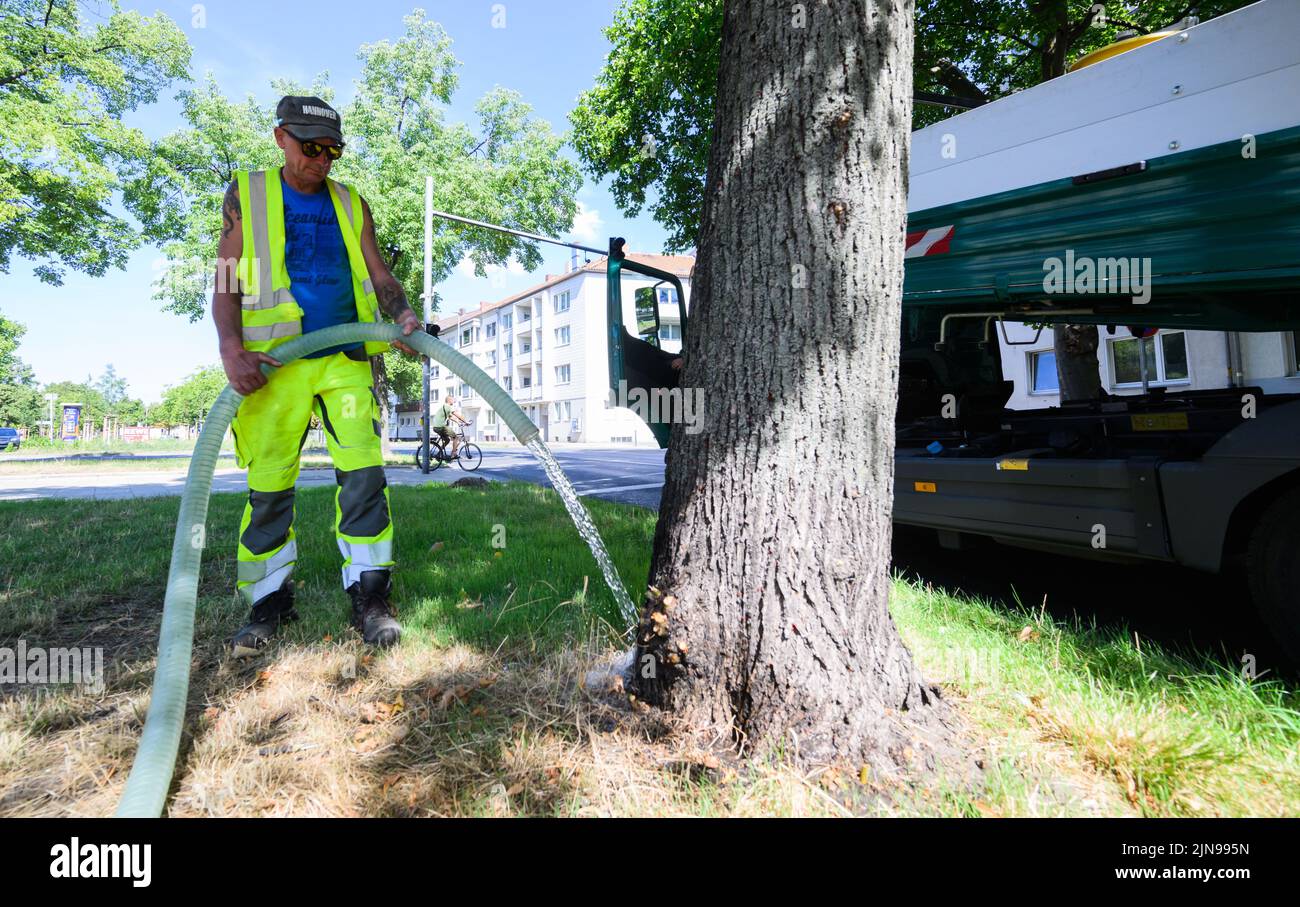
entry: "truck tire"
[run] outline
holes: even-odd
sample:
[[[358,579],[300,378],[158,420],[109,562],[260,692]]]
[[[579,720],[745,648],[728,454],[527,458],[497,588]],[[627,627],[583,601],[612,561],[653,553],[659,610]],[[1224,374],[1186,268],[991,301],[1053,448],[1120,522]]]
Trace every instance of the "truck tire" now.
[[[1251,536],[1247,552],[1248,581],[1255,604],[1262,618],[1294,665],[1300,666],[1300,488],[1294,488],[1284,494],[1263,513]]]

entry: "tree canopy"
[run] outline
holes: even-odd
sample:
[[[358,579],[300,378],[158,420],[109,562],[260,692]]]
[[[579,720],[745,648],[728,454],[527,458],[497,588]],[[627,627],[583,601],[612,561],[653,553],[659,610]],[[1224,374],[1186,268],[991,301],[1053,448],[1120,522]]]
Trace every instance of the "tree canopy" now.
[[[0,11],[0,141],[0,272],[8,272],[13,253],[33,260],[38,278],[57,286],[69,268],[99,277],[111,266],[124,267],[128,254],[143,242],[160,239],[156,214],[163,205],[155,185],[145,177],[153,165],[152,145],[140,131],[122,124],[123,114],[156,100],[159,91],[174,80],[187,78],[191,47],[180,28],[164,15],[122,11],[116,0],[110,0],[108,16],[86,17],[75,0],[5,0]]]
[[[34,381],[32,371],[17,355],[17,348],[27,329],[25,325],[9,319],[0,313],[0,385],[31,385]]]
[[[211,406],[228,382],[223,369],[217,364],[197,370],[180,383],[165,389],[162,402],[151,411],[151,421],[167,426],[196,424],[204,419]]]

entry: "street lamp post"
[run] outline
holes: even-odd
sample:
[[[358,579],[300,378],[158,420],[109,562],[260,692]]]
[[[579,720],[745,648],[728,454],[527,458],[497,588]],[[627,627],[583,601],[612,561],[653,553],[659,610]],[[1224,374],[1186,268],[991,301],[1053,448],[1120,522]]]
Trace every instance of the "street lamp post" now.
[[[53,419],[54,407],[55,402],[58,398],[58,394],[48,393],[43,396],[48,405],[49,419],[49,439],[53,441],[53,427],[54,423]]]

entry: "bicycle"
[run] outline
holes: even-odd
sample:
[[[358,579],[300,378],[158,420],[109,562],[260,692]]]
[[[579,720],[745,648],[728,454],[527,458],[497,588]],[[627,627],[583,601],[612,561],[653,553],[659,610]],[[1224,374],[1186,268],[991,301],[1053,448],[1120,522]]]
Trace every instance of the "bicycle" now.
[[[481,463],[482,455],[481,448],[476,444],[467,440],[462,427],[456,432],[454,437],[459,440],[458,453],[455,460],[464,471],[475,471]],[[443,441],[437,434],[430,433],[430,442],[436,446],[438,455],[430,465],[430,470],[435,470],[444,465],[449,465],[452,459],[446,453],[447,442]],[[423,470],[428,456],[426,445],[420,444],[415,454],[415,464]]]

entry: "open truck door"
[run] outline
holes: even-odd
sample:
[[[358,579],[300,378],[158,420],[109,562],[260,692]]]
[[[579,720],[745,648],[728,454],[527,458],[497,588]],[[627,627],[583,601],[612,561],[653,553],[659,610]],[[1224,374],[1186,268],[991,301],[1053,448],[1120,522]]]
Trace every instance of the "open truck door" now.
[[[681,353],[666,352],[660,348],[658,288],[663,284],[670,284],[677,294],[684,351],[687,332],[686,298],[679,278],[673,274],[627,258],[624,251],[624,238],[611,238],[607,263],[607,312],[609,387],[614,400],[653,400],[679,386],[680,369],[674,367],[674,361],[681,358]],[[636,334],[629,333],[625,324],[622,276],[625,271],[657,280],[655,285],[637,287],[633,292]],[[637,413],[646,423],[661,448],[667,447],[671,424],[664,421],[651,421],[656,416],[668,416],[670,407],[645,406]]]

